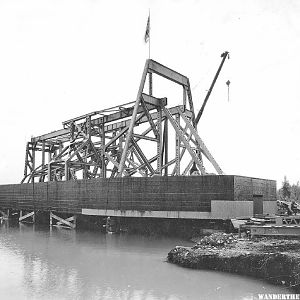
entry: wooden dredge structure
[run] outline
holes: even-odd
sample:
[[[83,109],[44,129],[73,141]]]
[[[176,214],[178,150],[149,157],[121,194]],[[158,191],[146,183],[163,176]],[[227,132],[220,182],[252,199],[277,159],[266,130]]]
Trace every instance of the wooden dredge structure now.
[[[82,179],[101,178],[109,178],[138,175],[144,177],[175,175],[187,175],[193,166],[203,175],[207,174],[203,161],[203,156],[211,163],[217,174],[223,174],[223,172],[200,137],[197,131],[197,124],[199,120],[195,115],[189,79],[185,76],[149,59],[145,65],[136,100],[131,102],[88,114],[63,122],[63,129],[33,138],[27,143],[24,176],[22,183],[36,181],[40,182],[49,181],[76,180],[78,172],[82,172]],[[167,98],[161,98],[155,97],[152,88],[153,74],[161,76],[181,86],[182,90],[182,105],[167,108]],[[173,158],[169,158],[169,130],[174,130],[176,140]],[[149,93],[145,94],[145,84],[148,76]],[[147,156],[146,150],[150,148],[157,151]],[[37,154],[40,150],[41,154],[41,161],[37,164]],[[187,165],[183,165],[185,155],[189,156]],[[147,125],[144,131],[139,130],[142,124]],[[172,166],[172,172],[167,172]]]
[[[128,217],[177,218],[194,219],[225,219],[234,216],[268,212],[276,206],[276,181],[229,175],[225,175],[201,138],[196,127],[226,58],[229,52],[221,54],[222,60],[199,113],[195,114],[190,83],[187,77],[151,59],[146,61],[138,91],[135,101],[87,114],[65,121],[62,129],[33,138],[27,143],[24,174],[21,185],[0,185],[0,208],[2,215],[8,216],[7,209],[20,211],[20,221],[29,218],[34,218],[36,211],[49,212],[50,222],[75,227],[76,215],[90,215]],[[173,107],[168,107],[168,98],[155,96],[153,85],[156,77],[161,77],[178,85],[182,90],[180,94],[181,104]],[[207,164],[214,171],[214,175],[208,172]],[[69,215],[60,217],[61,213]]]

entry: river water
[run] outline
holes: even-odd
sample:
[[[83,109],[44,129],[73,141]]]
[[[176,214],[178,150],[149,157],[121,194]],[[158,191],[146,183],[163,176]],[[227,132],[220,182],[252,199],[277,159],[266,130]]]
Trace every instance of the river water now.
[[[267,284],[265,282],[246,277],[211,271],[193,270],[183,268],[166,262],[167,252],[177,245],[192,245],[187,241],[167,238],[147,237],[135,235],[119,235],[54,228],[39,228],[32,225],[10,225],[6,221],[0,225],[0,299],[133,299],[137,300],[163,299],[167,300],[188,299],[255,299],[259,293],[289,293],[286,289]]]

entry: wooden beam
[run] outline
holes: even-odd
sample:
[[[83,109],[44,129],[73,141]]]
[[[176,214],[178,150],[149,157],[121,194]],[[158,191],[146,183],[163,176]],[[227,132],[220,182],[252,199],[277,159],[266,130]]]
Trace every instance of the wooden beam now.
[[[164,164],[166,167],[164,168],[165,170],[164,176],[168,176],[168,119],[166,118],[164,122],[163,142],[164,151]]]
[[[30,217],[32,217],[32,222],[34,222],[34,216],[35,212],[33,211],[24,215],[21,213],[23,213],[21,209],[20,212],[19,222],[24,220]]]
[[[134,139],[130,139],[132,140],[132,143],[134,147],[137,151],[140,156],[145,164],[149,170],[151,174],[154,174],[155,172],[153,168],[148,160],[141,149],[137,143]]]
[[[132,160],[128,158],[127,157],[127,161],[134,167],[134,170],[132,171],[136,171],[138,172],[144,177],[146,177],[146,173],[140,170],[141,169],[141,165],[139,165],[135,162]]]
[[[152,163],[158,158],[156,154],[155,156],[149,159],[148,162],[151,163]],[[146,164],[142,162],[142,163],[139,167],[139,168],[143,168],[147,165]],[[130,176],[134,174],[136,171],[133,171],[129,172],[129,174]]]
[[[40,136],[34,137],[31,140],[34,142],[43,141],[47,141],[47,144],[52,145],[52,143],[51,139],[58,138],[65,139],[65,141],[69,141],[68,135],[69,137],[70,133],[70,128],[66,128],[68,129],[63,129],[59,130],[46,134]],[[129,125],[131,120],[125,120],[127,121],[122,121],[106,125],[104,128],[105,133],[107,133],[120,128],[123,128]],[[169,109],[172,115],[178,114],[177,109],[178,106],[170,108]],[[148,118],[145,116],[139,120],[139,124],[143,123],[148,122]],[[153,120],[157,120],[157,112],[154,112],[150,114]],[[193,114],[188,110],[184,111],[188,116]],[[101,125],[100,121],[100,117],[98,121],[97,120],[99,126]],[[95,125],[95,120],[92,120],[92,124]],[[165,114],[163,112],[163,118],[165,118]],[[155,109],[155,106],[153,106],[153,109]],[[142,109],[142,107],[139,108]]]
[[[157,164],[157,173],[160,175],[162,175],[162,167],[161,169],[162,163],[162,112],[161,107],[158,107],[158,110],[157,117],[158,115],[157,122],[158,139],[157,144],[157,157],[158,155]]]
[[[7,212],[5,212],[2,210],[0,210],[0,212],[2,219],[7,220],[9,219],[9,209],[7,209]]]
[[[167,171],[168,166],[169,166],[175,163],[176,162],[176,158],[172,160],[162,166],[162,169],[166,169]]]
[[[149,64],[149,71],[153,72],[176,83],[179,84],[188,86],[188,78],[185,76],[161,64],[153,60],[150,59],[148,60]]]
[[[158,139],[156,138],[151,137],[144,135],[137,134],[133,134],[133,137],[141,139],[143,139],[151,141],[158,142]]]
[[[158,131],[150,114],[148,109],[147,108],[145,101],[142,98],[141,101],[141,105],[143,106],[144,110],[144,112],[146,116],[147,117],[151,127],[153,131],[156,138],[158,138]]]
[[[69,129],[59,129],[61,130],[54,131],[50,133],[49,133],[39,136],[31,138],[31,141],[34,142],[40,141],[47,140],[54,138],[60,137],[61,136],[68,135],[70,131]]]
[[[117,168],[119,168],[120,164],[110,155],[106,152],[104,153],[106,154],[104,154],[107,159],[112,163],[113,163],[113,165]],[[124,174],[127,175],[128,175],[127,171],[125,170],[124,169]]]
[[[222,175],[224,174],[222,170],[217,163],[202,140],[195,129],[184,114],[179,108],[178,111],[181,116],[190,130],[191,132],[191,134],[193,134],[201,149],[205,155],[209,160],[214,167],[218,174]]]
[[[60,222],[60,224],[62,224],[66,225],[66,226],[71,228],[74,229],[76,228],[75,218],[71,221],[66,220],[68,219],[64,219],[56,215],[51,212],[50,213],[50,225],[52,226],[54,225],[52,219],[54,219]]]
[[[206,172],[202,162],[197,156],[189,144],[189,143],[186,139],[184,134],[179,124],[173,118],[167,108],[163,107],[164,112],[165,110],[166,115],[170,121],[170,122],[181,140],[183,142],[189,153],[201,171],[202,174],[205,174]]]
[[[74,222],[76,218],[76,216],[72,216],[63,220],[66,220],[64,221]],[[61,225],[64,224],[60,221],[59,221],[55,224],[57,225]]]
[[[177,131],[176,133],[175,140],[175,154],[176,158],[175,169],[176,170],[175,172],[178,177],[180,174],[180,160],[181,162],[180,155],[180,143],[181,145],[180,135]],[[179,127],[180,127],[180,117],[181,116],[177,115],[175,117]]]
[[[193,160],[191,160],[185,169],[182,175],[185,176],[186,176],[188,172],[191,168],[193,163]]]
[[[124,147],[121,158],[120,165],[118,169],[119,176],[122,176],[125,164],[125,161],[127,156],[127,152],[129,147],[129,143],[131,142],[131,137],[136,120],[136,118],[138,111],[139,103],[140,105],[141,96],[144,86],[148,69],[149,60],[147,60],[144,69],[142,77],[137,95],[135,104],[131,120],[127,134]]]
[[[144,93],[142,93],[142,98],[146,103],[157,106],[166,106],[167,104],[167,99],[166,97],[162,98],[158,98],[148,95]],[[148,110],[148,107],[147,108]]]

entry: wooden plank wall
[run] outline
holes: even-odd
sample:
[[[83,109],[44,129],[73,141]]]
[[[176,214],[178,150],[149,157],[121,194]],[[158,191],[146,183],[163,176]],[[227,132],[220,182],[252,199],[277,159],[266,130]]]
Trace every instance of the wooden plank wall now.
[[[241,176],[234,176],[234,196],[235,200],[240,201],[248,201],[253,199],[253,195],[258,196],[262,196],[263,201],[276,201],[276,181],[272,180],[261,179]]]
[[[9,185],[0,185],[0,208],[47,210],[75,213],[81,213],[81,208],[110,209],[114,210],[165,211],[200,211],[207,212],[211,211],[211,200],[224,200],[231,201],[234,199],[233,188],[234,176],[213,176],[194,176],[187,177],[183,176],[169,177],[137,178],[128,178],[96,179],[59,182],[36,183]]]

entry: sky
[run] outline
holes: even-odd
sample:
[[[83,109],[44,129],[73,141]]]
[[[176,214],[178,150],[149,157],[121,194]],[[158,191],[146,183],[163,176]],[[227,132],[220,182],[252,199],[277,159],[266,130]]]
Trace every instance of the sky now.
[[[149,9],[151,13],[151,58],[189,77],[196,111],[200,108],[221,60],[220,56],[223,51],[230,51],[230,59],[226,61],[198,126],[199,134],[225,173],[278,180],[276,185],[280,187],[285,175],[291,184],[300,181],[300,153],[299,149],[300,117],[300,2],[296,0],[194,1],[157,1],[47,0],[0,0],[0,99],[1,103],[0,118],[0,184],[20,182],[23,176],[26,143],[30,138],[62,128],[62,122],[80,115],[135,100],[145,61],[148,57],[148,45],[143,41]],[[226,80],[231,81],[228,100]],[[170,99],[171,107],[178,104],[176,99]]]

